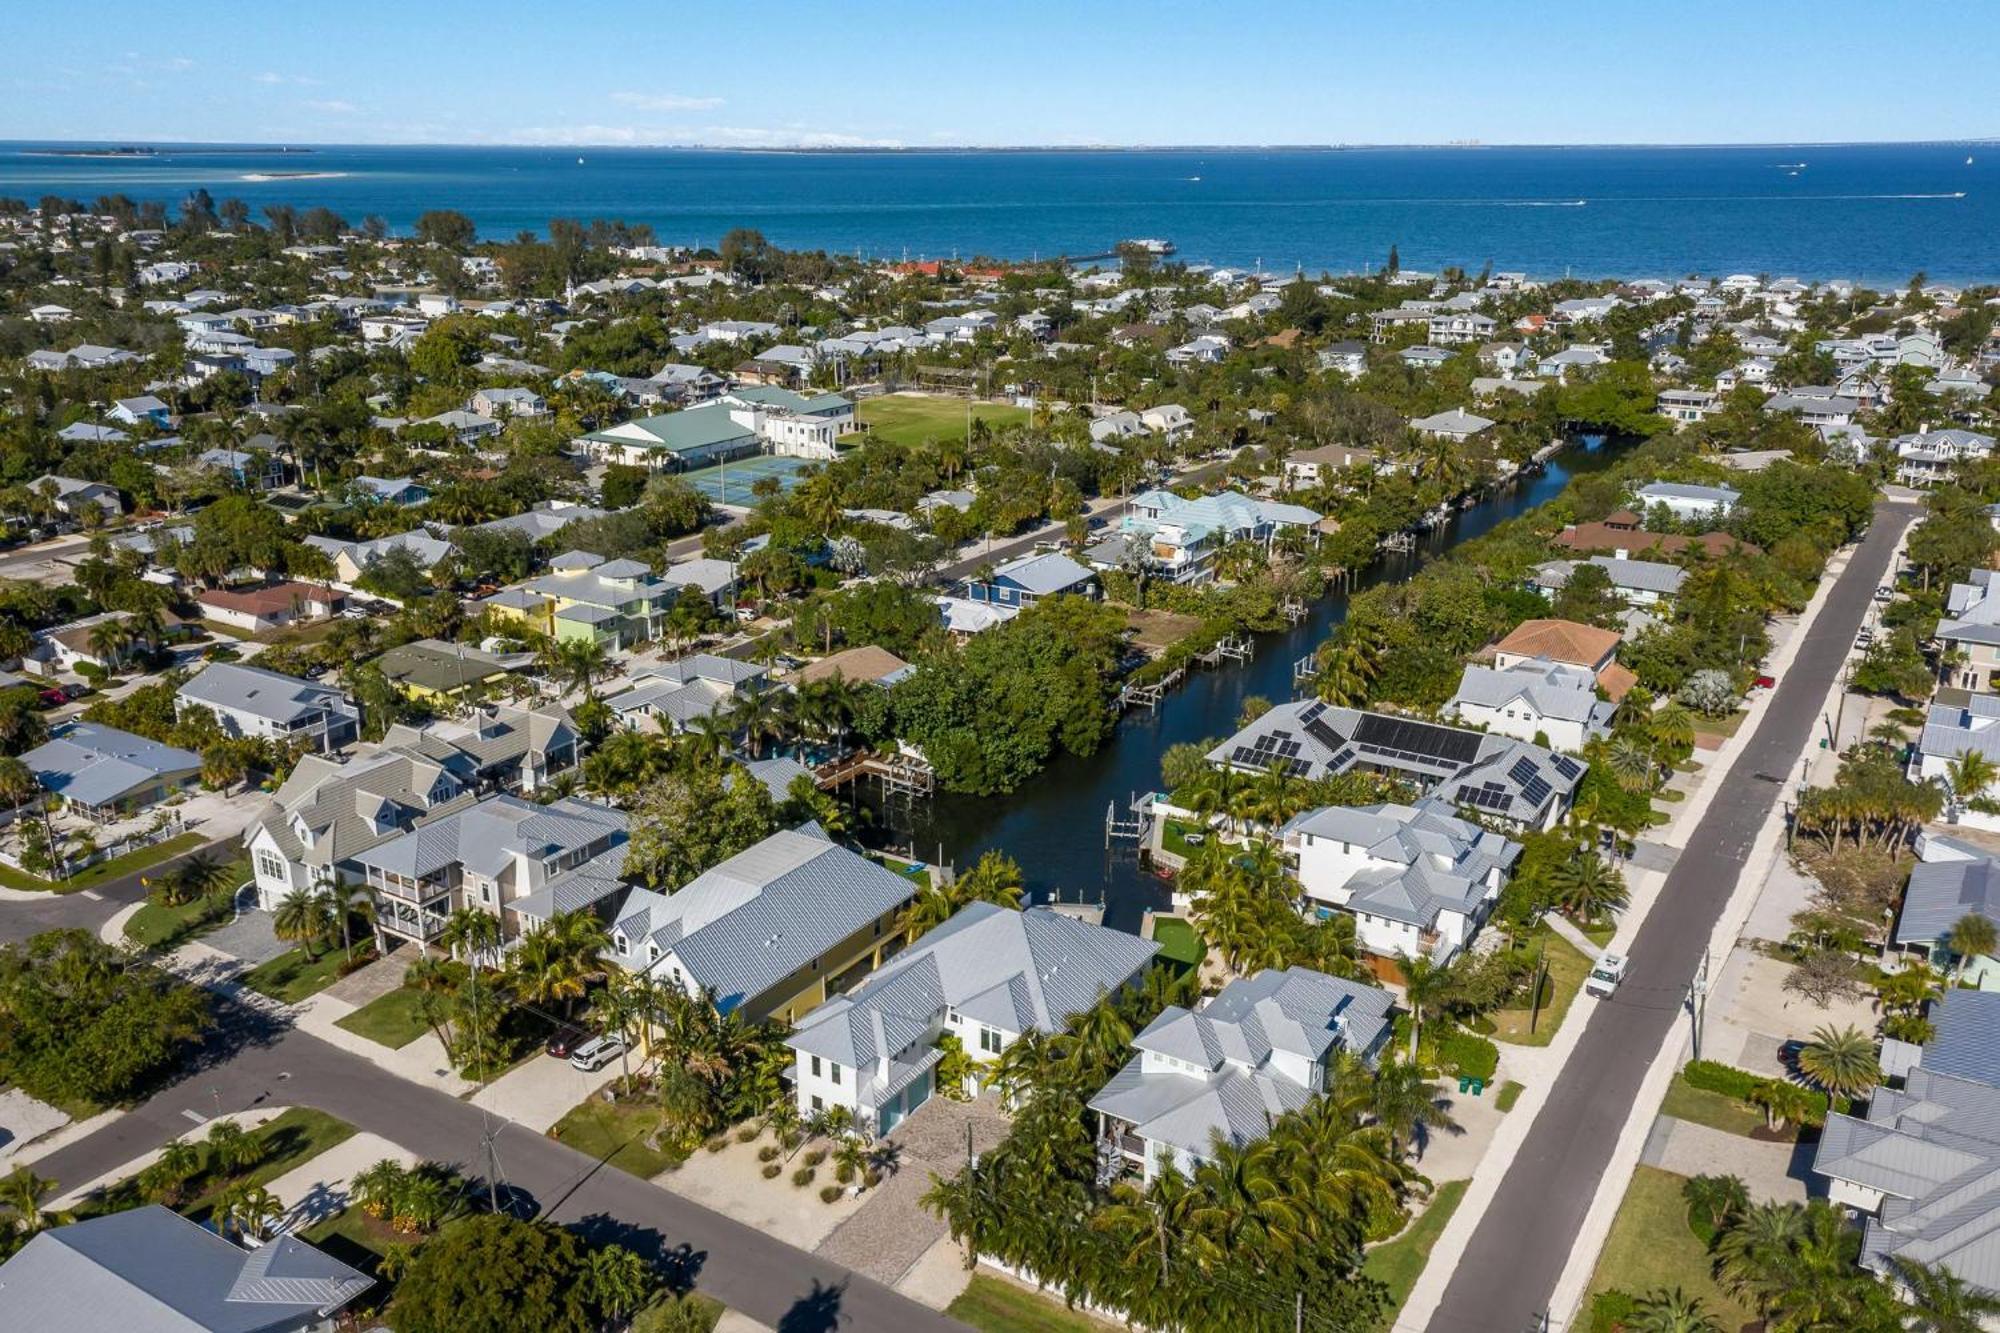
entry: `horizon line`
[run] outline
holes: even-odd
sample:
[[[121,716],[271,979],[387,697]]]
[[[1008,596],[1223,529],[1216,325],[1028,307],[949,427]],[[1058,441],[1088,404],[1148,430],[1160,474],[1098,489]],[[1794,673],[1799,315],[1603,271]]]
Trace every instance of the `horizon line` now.
[[[84,138],[67,139],[0,139],[0,145],[16,148],[141,148],[157,150],[219,148],[283,151],[297,149],[363,148],[636,151],[668,151],[846,155],[950,153],[1225,152],[1340,152],[1394,150],[1477,151],[1491,149],[1645,149],[1910,147],[2000,144],[2000,134],[1910,139],[1758,140],[1728,141],[1486,141],[1477,139],[1393,142],[1258,143],[908,144],[891,141],[849,144],[746,145],[692,141],[626,142],[560,141],[533,142],[298,139],[277,141],[210,139]]]

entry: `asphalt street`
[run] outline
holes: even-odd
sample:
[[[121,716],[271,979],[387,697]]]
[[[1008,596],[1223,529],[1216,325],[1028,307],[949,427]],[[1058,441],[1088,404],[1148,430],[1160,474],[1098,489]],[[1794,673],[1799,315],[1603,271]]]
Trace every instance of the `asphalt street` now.
[[[1722,779],[1723,787],[1689,837],[1631,951],[1631,970],[1612,1001],[1595,1003],[1580,1041],[1478,1226],[1429,1326],[1436,1333],[1519,1333],[1536,1329],[1598,1191],[1624,1191],[1625,1181],[1604,1178],[1616,1144],[1651,1061],[1684,1020],[1683,996],[1758,835],[1820,725],[1821,710],[1905,527],[1921,515],[1914,506],[1881,503],[1870,530],[1828,594],[1756,730]]]
[[[90,889],[66,893],[46,892],[0,902],[0,944],[19,942],[50,929],[80,927],[94,931],[120,908],[140,901],[146,894],[142,879],[160,877],[193,855],[210,852],[226,861],[235,859],[241,844],[233,835],[190,850],[163,862],[98,884]]]

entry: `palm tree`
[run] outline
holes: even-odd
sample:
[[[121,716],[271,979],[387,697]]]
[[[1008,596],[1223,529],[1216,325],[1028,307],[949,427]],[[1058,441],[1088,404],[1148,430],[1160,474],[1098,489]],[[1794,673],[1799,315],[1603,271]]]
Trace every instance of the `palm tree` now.
[[[1881,1082],[1882,1076],[1873,1039],[1852,1026],[1839,1029],[1824,1025],[1814,1030],[1811,1040],[1797,1053],[1800,1071],[1834,1098],[1863,1095]]]
[[[583,1275],[586,1299],[612,1321],[622,1320],[647,1304],[659,1290],[661,1283],[657,1272],[641,1255],[621,1245],[609,1244],[594,1248],[589,1254],[587,1266]]]
[[[278,939],[302,945],[309,960],[315,956],[313,946],[329,934],[334,926],[332,905],[327,893],[311,888],[299,888],[293,890],[282,899],[273,915],[272,930]]]
[[[1623,908],[1630,899],[1620,873],[1607,865],[1595,851],[1584,851],[1561,862],[1550,870],[1548,880],[1553,902],[1574,919],[1583,922],[1595,921]]]
[[[438,937],[438,941],[455,961],[463,948],[466,962],[477,965],[485,952],[497,947],[500,942],[501,924],[498,917],[474,907],[467,906],[453,910]]]
[[[1654,744],[1672,752],[1682,752],[1693,746],[1695,734],[1693,715],[1687,707],[1677,701],[1669,701],[1652,714],[1647,723],[1647,730]]]
[[[1620,737],[1609,746],[1606,752],[1606,762],[1617,784],[1626,791],[1637,792],[1646,790],[1652,785],[1655,774],[1655,762],[1653,756],[1645,747],[1629,737]]]
[[[1719,1232],[1749,1205],[1747,1188],[1742,1178],[1732,1175],[1701,1175],[1686,1180],[1682,1187],[1683,1198],[1690,1210],[1704,1216],[1713,1230]]]
[[[1401,953],[1398,960],[1405,984],[1405,1002],[1411,1014],[1409,1061],[1415,1063],[1423,1021],[1427,1012],[1434,1013],[1447,999],[1457,984],[1454,970],[1429,955],[1413,956]]]
[[[366,1214],[379,1220],[392,1216],[397,1196],[410,1172],[394,1158],[384,1158],[354,1175],[350,1180],[349,1191],[354,1201]]]
[[[566,1015],[587,992],[589,979],[600,970],[598,954],[609,942],[601,922],[587,910],[557,914],[519,937],[510,959],[510,969],[523,997],[540,1004],[561,1004]]]
[[[1968,803],[1978,798],[2000,778],[2000,765],[1981,751],[1966,749],[1949,761],[1946,768],[1946,777],[1952,792],[1959,801]]]
[[[1720,1325],[1706,1313],[1701,1299],[1687,1296],[1678,1286],[1670,1290],[1656,1289],[1638,1302],[1633,1315],[1623,1326],[1631,1333],[1719,1333]]]
[[[1175,1244],[1190,1233],[1193,1213],[1200,1200],[1187,1178],[1170,1162],[1145,1187],[1126,1179],[1113,1186],[1111,1203],[1090,1216],[1091,1228],[1125,1237],[1124,1263],[1135,1270],[1142,1264],[1157,1264],[1159,1287],[1169,1285]]]
[[[12,1212],[16,1229],[32,1235],[50,1225],[53,1219],[41,1209],[41,1202],[55,1186],[55,1181],[37,1176],[25,1166],[17,1166],[10,1174],[0,1178],[0,1203]]]
[[[1955,956],[1954,977],[1961,977],[1967,965],[1977,958],[1992,956],[2000,946],[2000,930],[1990,918],[1978,912],[1968,912],[1954,923],[1946,938],[1947,946]]]
[[[1411,1062],[1387,1060],[1371,1084],[1371,1110],[1375,1120],[1389,1131],[1392,1150],[1400,1156],[1405,1140],[1414,1145],[1419,1161],[1430,1129],[1453,1129],[1458,1126],[1440,1101],[1437,1087]]]
[[[219,857],[204,851],[198,851],[184,858],[172,871],[170,876],[187,895],[183,902],[218,894],[232,887],[231,881],[233,877],[230,866]]]
[[[284,1207],[268,1189],[262,1186],[239,1186],[226,1191],[217,1201],[215,1212],[225,1229],[234,1229],[240,1235],[262,1237],[284,1214]]]
[[[204,1141],[212,1169],[222,1174],[232,1175],[249,1168],[262,1159],[265,1150],[262,1141],[250,1135],[239,1125],[232,1121],[220,1120],[212,1124]]]
[[[1982,1333],[2000,1314],[2000,1300],[1981,1288],[1973,1286],[1941,1266],[1933,1266],[1899,1255],[1888,1256],[1893,1277],[1904,1290],[1911,1308],[1904,1316],[1908,1321],[1902,1326],[1909,1333]]]
[[[200,1174],[203,1165],[201,1151],[191,1143],[180,1139],[165,1145],[157,1159],[141,1173],[141,1181],[149,1193],[170,1204],[177,1203],[186,1184]]]
[[[1778,1079],[1766,1079],[1750,1090],[1748,1099],[1765,1111],[1767,1129],[1777,1129],[1792,1123],[1804,1123],[1814,1112],[1815,1104],[1808,1091],[1792,1083]]]
[[[18,756],[0,756],[0,800],[8,803],[17,824],[21,805],[37,796],[41,788],[32,770]]]

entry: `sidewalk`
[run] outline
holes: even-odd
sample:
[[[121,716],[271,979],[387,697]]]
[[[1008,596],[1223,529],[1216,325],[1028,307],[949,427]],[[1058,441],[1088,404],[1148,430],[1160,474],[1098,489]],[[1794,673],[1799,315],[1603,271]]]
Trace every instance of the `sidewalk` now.
[[[420,1157],[373,1133],[359,1132],[272,1181],[267,1188],[287,1208],[280,1226],[287,1231],[303,1230],[343,1211],[351,1201],[349,1186],[353,1177],[387,1157],[407,1167],[416,1165]]]
[[[1398,1321],[1399,1329],[1428,1326],[1462,1257],[1497,1195],[1508,1164],[1517,1156],[1580,1040],[1593,1009],[1582,999],[1571,1008],[1550,1047],[1506,1049],[1508,1072],[1526,1086],[1513,1111],[1505,1118],[1462,1203],[1443,1232]],[[1696,751],[1700,780],[1683,800],[1671,804],[1669,823],[1650,832],[1646,842],[1671,849],[1682,849],[1723,786],[1720,780],[1760,726],[1776,692],[1757,691],[1735,733],[1714,751]],[[1576,1243],[1552,1308],[1568,1312],[1579,1298],[1624,1190],[1601,1190]],[[1779,620],[1768,668],[1774,675],[1788,670],[1857,549],[1846,548],[1831,559],[1807,607],[1797,619]],[[1660,897],[1668,872],[1644,868],[1634,861],[1625,865],[1630,902],[1606,951],[1626,953]],[[1644,1138],[1677,1059],[1656,1061],[1657,1088],[1652,1075],[1633,1115],[1641,1132],[1629,1146],[1621,1136],[1618,1155],[1603,1179],[1623,1181],[1637,1162]],[[1585,1253],[1589,1258],[1571,1295],[1571,1272]],[[1753,855],[1757,871],[1744,878],[1762,883],[1764,860]],[[1734,940],[1736,911],[1723,913]]]

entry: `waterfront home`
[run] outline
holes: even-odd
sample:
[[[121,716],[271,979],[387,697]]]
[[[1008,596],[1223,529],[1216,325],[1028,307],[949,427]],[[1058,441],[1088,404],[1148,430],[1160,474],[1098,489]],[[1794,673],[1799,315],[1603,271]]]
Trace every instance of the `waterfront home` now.
[[[1938,624],[1934,635],[1944,648],[1944,684],[1972,691],[1989,691],[1994,688],[1996,672],[2000,672],[2000,571],[1976,568],[1969,571],[1968,582],[1952,584],[1948,592],[1945,616]]]
[[[967,598],[973,601],[1015,608],[1025,607],[1045,597],[1064,594],[1095,596],[1097,574],[1061,552],[1041,552],[1016,558],[994,569],[988,577],[969,577],[965,586]]]
[[[1190,500],[1166,490],[1150,490],[1133,497],[1119,530],[1130,546],[1136,546],[1154,572],[1176,583],[1204,582],[1215,578],[1214,559],[1222,548],[1236,542],[1258,542],[1268,549],[1283,532],[1308,533],[1323,517],[1306,507],[1258,499],[1231,490]],[[1118,561],[1101,563],[1092,555],[1099,568],[1117,567]]]
[[[1516,739],[1399,716],[1338,707],[1310,699],[1276,705],[1212,749],[1206,757],[1212,766],[1255,776],[1276,769],[1309,782],[1358,769],[1387,775],[1492,818],[1530,829],[1548,829],[1560,821],[1587,766],[1580,761]]]
[[[1266,1136],[1275,1117],[1300,1110],[1326,1089],[1328,1067],[1341,1052],[1373,1064],[1390,1035],[1391,996],[1379,988],[1297,967],[1268,970],[1230,983],[1195,1010],[1171,1005],[1131,1040],[1137,1054],[1086,1104],[1098,1115],[1103,1152],[1117,1165],[1150,1181],[1170,1165],[1187,1178],[1211,1156],[1218,1141],[1237,1148]]]
[[[1863,1215],[1860,1264],[1885,1275],[1895,1257],[1940,1267],[1989,1297],[2000,1290],[2000,1104],[2000,1058],[1991,1035],[2000,1023],[2000,993],[1952,990],[1933,1003],[1930,1015],[1935,1031],[1904,1076],[1902,1086],[1875,1088],[1864,1115],[1828,1114],[1811,1169],[1826,1180],[1829,1200]]]
[[[882,647],[870,644],[852,647],[818,659],[799,671],[796,683],[802,686],[837,677],[851,684],[867,684],[886,689],[913,675],[916,668]]]
[[[1993,454],[1995,440],[1993,436],[1959,428],[1923,429],[1894,438],[1888,443],[1896,457],[1896,475],[1898,480],[1908,485],[1923,486],[1953,478],[1959,462],[1986,459]]]
[[[437,703],[458,699],[504,679],[507,675],[533,662],[534,654],[493,654],[471,645],[425,638],[390,649],[374,660],[374,665],[388,681],[415,700]]]
[[[699,718],[724,716],[742,697],[760,692],[768,686],[768,667],[706,653],[698,653],[645,670],[633,678],[632,688],[608,697],[605,702],[616,719],[626,727],[639,727],[650,718],[663,732],[678,733],[688,730]]]
[[[500,921],[503,940],[510,940],[556,911],[591,907],[597,899],[566,898],[567,909],[556,909],[545,890],[566,874],[616,849],[619,863],[628,836],[626,814],[611,807],[570,797],[545,805],[508,795],[494,795],[424,820],[347,858],[375,899],[375,929],[422,946],[435,942],[453,911],[464,908],[486,913]],[[608,898],[624,886],[594,875],[588,884]],[[541,893],[540,911],[521,912],[523,901]]]
[[[1636,488],[1633,493],[1634,507],[1644,513],[1656,506],[1664,507],[1678,522],[1713,522],[1726,517],[1734,508],[1740,497],[1740,492],[1729,486],[1709,486],[1657,481]]]
[[[914,881],[827,839],[817,825],[809,824],[773,835],[706,871],[669,895],[645,888],[630,888],[612,909],[612,947],[606,958],[631,972],[645,974],[753,1022],[771,1018],[794,1023],[881,962],[896,942],[895,919],[917,890]]]
[[[1019,614],[1020,608],[966,598],[940,595],[931,598],[939,609],[943,627],[960,643],[1004,623]]]
[[[215,588],[203,590],[193,598],[204,619],[251,633],[298,623],[324,619],[338,614],[346,604],[346,594],[323,586],[294,580],[244,589]]]
[[[0,1269],[0,1327],[22,1330],[96,1330],[121,1333],[317,1333],[335,1327],[342,1309],[376,1287],[371,1277],[291,1234],[279,1234],[249,1250],[161,1204],[150,1203],[38,1231]]]
[[[1528,586],[1550,598],[1566,585],[1572,571],[1581,563],[1595,565],[1605,570],[1613,591],[1632,606],[1650,606],[1677,595],[1687,573],[1678,566],[1657,562],[1599,555],[1582,562],[1558,560],[1538,566]]]
[[[1720,410],[1721,402],[1719,396],[1711,390],[1694,388],[1671,388],[1659,392],[1656,409],[1659,414],[1682,425],[1698,423]]]
[[[1912,867],[1890,939],[1898,949],[1912,951],[1941,970],[1953,975],[1958,985],[1970,984],[1982,990],[2000,991],[2000,961],[1990,955],[1959,957],[1949,944],[1957,924],[1968,916],[1983,918],[2000,929],[2000,863],[1985,854],[1933,860],[1927,855]]]
[[[1385,803],[1361,808],[1327,807],[1295,816],[1281,831],[1282,846],[1296,858],[1296,874],[1301,889],[1321,918],[1342,910],[1354,916],[1357,944],[1380,957],[1425,956],[1444,962],[1466,947],[1484,923],[1522,851],[1521,845],[1456,815],[1447,803],[1431,798],[1415,806]]]
[[[200,777],[201,757],[193,752],[101,724],[79,721],[57,728],[47,742],[19,756],[42,790],[60,799],[67,810],[99,823],[119,819],[151,806],[193,784]]]
[[[853,1114],[855,1127],[870,1138],[886,1133],[934,1093],[941,1036],[952,1035],[980,1071],[1028,1031],[1050,1036],[1065,1030],[1075,1016],[1140,981],[1159,945],[1043,908],[1019,910],[975,902],[923,936],[853,990],[833,998],[804,1016],[786,1042],[795,1052],[793,1087],[802,1117],[841,1107]],[[965,1088],[951,1092],[977,1093],[981,1077],[975,1071]]]
[[[1410,427],[1418,433],[1433,437],[1461,441],[1469,440],[1496,424],[1492,420],[1469,412],[1462,408],[1454,409],[1410,420]]]
[[[1629,510],[1617,510],[1598,522],[1569,525],[1554,538],[1555,543],[1579,554],[1605,553],[1623,559],[1642,554],[1674,555],[1691,548],[1700,548],[1708,558],[1716,558],[1738,549],[1754,554],[1760,549],[1725,533],[1713,531],[1693,536],[1670,533],[1653,533],[1646,530],[1639,515]]]
[[[225,736],[254,737],[283,742],[306,740],[314,750],[338,749],[358,739],[361,720],[359,707],[341,689],[243,664],[214,661],[183,683],[174,697],[177,717],[198,708],[213,714]]]
[[[406,554],[419,571],[428,571],[455,550],[451,543],[433,536],[422,527],[408,531],[366,541],[347,541],[319,535],[309,535],[303,538],[303,543],[327,555],[340,582],[352,585],[384,558],[395,552]]]
[[[1543,744],[1567,753],[1579,753],[1589,740],[1608,734],[1617,704],[1598,696],[1595,677],[1587,669],[1537,658],[1504,667],[1468,664],[1453,697],[1442,707],[1441,714],[1494,733]]]
[[[391,504],[404,507],[413,507],[427,502],[432,495],[428,488],[408,478],[384,478],[362,475],[353,479],[348,488],[351,498],[364,503]]]
[[[1373,451],[1346,445],[1332,444],[1288,454],[1284,461],[1286,482],[1290,486],[1310,489],[1329,483],[1340,473],[1365,469],[1375,466],[1376,457]]]

